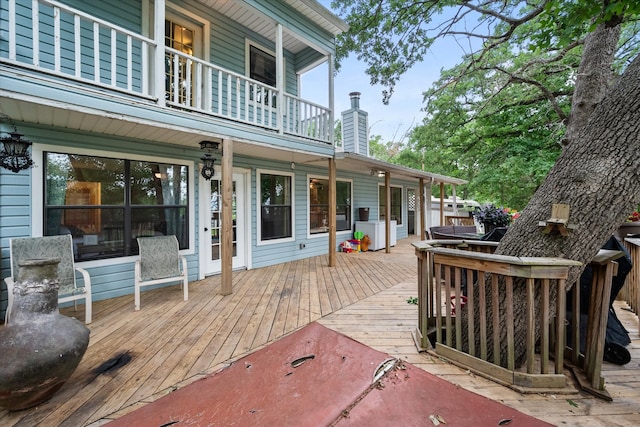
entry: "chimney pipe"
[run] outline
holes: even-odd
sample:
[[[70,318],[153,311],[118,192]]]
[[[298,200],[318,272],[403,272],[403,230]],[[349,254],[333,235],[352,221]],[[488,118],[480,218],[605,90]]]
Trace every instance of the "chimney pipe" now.
[[[351,108],[354,109],[359,109],[359,101],[361,93],[359,92],[351,92],[349,94],[351,101]]]

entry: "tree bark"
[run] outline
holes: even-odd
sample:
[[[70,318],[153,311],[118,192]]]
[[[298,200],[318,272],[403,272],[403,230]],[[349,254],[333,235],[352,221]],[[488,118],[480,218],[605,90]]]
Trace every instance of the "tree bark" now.
[[[584,266],[572,270],[566,288],[571,287],[579,278],[582,271],[617,228],[640,203],[640,80],[640,57],[636,57],[617,83],[600,102],[593,102],[594,109],[584,126],[564,149],[558,160],[521,215],[510,228],[498,246],[496,254],[538,257],[561,257],[582,262]],[[544,234],[538,223],[551,217],[552,206],[556,202],[570,205],[569,224],[571,228],[567,237],[556,233]],[[516,361],[524,361],[526,325],[522,321],[516,326]],[[524,286],[517,286],[514,290],[514,300],[522,303],[522,308],[515,307],[516,319],[524,319],[516,313],[524,313]]]
[[[565,146],[576,139],[578,134],[584,127],[596,107],[603,99],[612,83],[613,74],[612,65],[616,51],[621,29],[620,24],[612,27],[605,24],[601,24],[596,27],[595,31],[589,34],[585,40],[582,58],[578,70],[572,98],[571,112],[567,124],[564,142]]]

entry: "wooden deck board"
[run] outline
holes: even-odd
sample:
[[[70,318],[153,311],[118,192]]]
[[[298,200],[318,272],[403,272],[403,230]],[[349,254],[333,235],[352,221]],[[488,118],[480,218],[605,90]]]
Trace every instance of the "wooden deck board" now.
[[[620,366],[604,363],[603,374],[614,402],[608,403],[582,393],[524,395],[417,351],[410,335],[417,325],[417,306],[407,303],[407,298],[417,296],[417,276],[415,255],[409,240],[401,240],[391,253],[378,252],[338,254],[336,268],[327,267],[328,256],[323,256],[247,271],[233,272],[233,295],[219,296],[220,278],[216,276],[190,283],[190,300],[183,303],[179,286],[143,291],[141,312],[133,311],[133,295],[95,302],[89,349],[72,378],[51,400],[33,409],[17,412],[0,411],[0,425],[97,425],[126,413],[175,389],[213,372],[247,354],[315,320],[376,349],[400,358],[457,385],[503,403],[554,424],[585,426],[624,426],[640,424],[640,342],[637,316],[621,309],[619,316],[633,339],[630,349],[633,359],[628,365]],[[94,371],[106,360],[127,351],[132,360],[122,367],[100,374]],[[76,313],[69,307],[61,311],[83,321],[84,311],[80,305]]]

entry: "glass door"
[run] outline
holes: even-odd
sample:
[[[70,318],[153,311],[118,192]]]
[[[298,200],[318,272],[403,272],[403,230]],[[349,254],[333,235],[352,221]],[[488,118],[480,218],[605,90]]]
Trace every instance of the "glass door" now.
[[[209,181],[210,185],[210,220],[209,227],[205,227],[206,238],[210,238],[210,243],[207,247],[207,256],[208,262],[206,274],[212,274],[219,273],[221,269],[222,223],[222,194],[221,196],[222,184],[220,179],[213,178]],[[245,267],[244,246],[244,209],[242,205],[242,194],[244,176],[240,174],[234,174],[234,179],[232,189],[232,213],[231,217],[232,223],[232,268],[238,268]]]

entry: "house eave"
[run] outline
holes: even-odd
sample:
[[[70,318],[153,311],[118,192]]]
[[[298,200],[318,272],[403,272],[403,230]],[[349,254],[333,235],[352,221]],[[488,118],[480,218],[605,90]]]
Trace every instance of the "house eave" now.
[[[317,0],[286,0],[286,3],[303,14],[304,15],[318,23],[326,30],[335,35],[348,31],[349,25],[322,5]]]
[[[414,169],[399,165],[393,164],[355,153],[337,152],[335,158],[338,165],[343,169],[346,167],[350,169],[361,173],[390,172],[392,178],[396,178],[414,180],[424,179],[429,182],[435,184],[442,184],[461,185],[469,183],[462,179]]]

